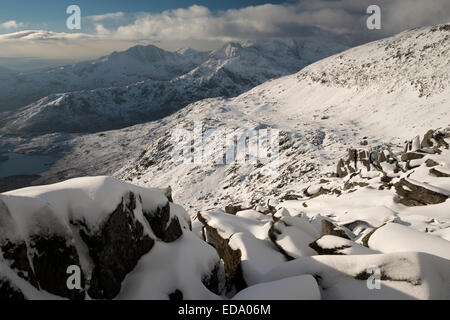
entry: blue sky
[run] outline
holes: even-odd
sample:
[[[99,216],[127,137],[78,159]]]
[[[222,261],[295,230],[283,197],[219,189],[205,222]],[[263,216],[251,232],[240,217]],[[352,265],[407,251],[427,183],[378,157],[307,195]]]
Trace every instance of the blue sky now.
[[[254,0],[197,0],[195,1],[183,0],[118,0],[39,0],[0,0],[0,23],[12,20],[26,24],[28,29],[47,28],[53,31],[65,31],[65,22],[67,18],[66,9],[69,5],[75,4],[80,6],[83,16],[97,15],[114,12],[135,13],[143,12],[154,13],[159,13],[166,10],[181,8],[187,8],[194,4],[207,7],[214,12],[221,10],[234,9],[239,9],[244,7],[261,5],[267,3],[277,4],[291,2],[291,0],[274,0],[270,1]],[[0,33],[5,33],[5,30],[0,30]]]

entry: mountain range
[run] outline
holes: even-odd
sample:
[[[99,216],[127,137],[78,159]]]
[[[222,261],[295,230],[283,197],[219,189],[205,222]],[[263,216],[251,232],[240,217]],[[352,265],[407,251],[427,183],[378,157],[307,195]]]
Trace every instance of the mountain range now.
[[[98,60],[55,69],[50,71],[25,74],[1,75],[0,105],[4,109],[20,109],[3,116],[3,133],[26,134],[40,134],[54,132],[95,132],[120,128],[162,118],[180,109],[188,104],[202,99],[214,97],[234,97],[268,80],[296,72],[310,63],[345,49],[343,45],[326,34],[320,38],[309,37],[285,40],[231,42],[212,52],[200,52],[190,49],[169,52],[153,46],[137,46],[123,52],[115,53]]]

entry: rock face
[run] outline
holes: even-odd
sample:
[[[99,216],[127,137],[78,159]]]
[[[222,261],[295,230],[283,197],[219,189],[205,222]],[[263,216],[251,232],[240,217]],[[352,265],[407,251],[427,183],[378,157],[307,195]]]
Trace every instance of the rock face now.
[[[153,213],[148,212],[144,212],[145,217],[149,223],[153,231],[158,238],[165,242],[172,242],[178,239],[182,234],[182,229],[178,217],[171,217],[170,210],[170,206],[168,202],[166,206],[160,207]]]
[[[20,289],[14,286],[8,279],[0,277],[0,300],[25,300],[25,298]]]
[[[217,251],[224,264],[226,276],[229,282],[236,286],[236,290],[240,290],[248,286],[243,278],[241,263],[241,251],[238,249],[234,249],[229,246],[229,239],[224,239],[215,228],[211,227],[208,223],[207,219],[199,212],[198,217],[199,221],[203,224],[206,231],[208,237],[207,242],[213,245]]]
[[[66,286],[67,276],[67,268],[72,265],[79,266],[80,262],[77,252],[73,244],[67,244],[67,238],[56,235],[51,235],[47,237],[40,235],[31,237],[30,238],[29,254],[31,258],[35,276],[38,281],[40,289],[44,290],[55,295],[65,297],[71,299],[84,299],[84,289],[78,290],[71,290]],[[81,280],[82,289],[84,287],[84,276]]]
[[[132,191],[123,196],[122,201],[108,219],[95,234],[91,234],[90,230],[81,229],[80,234],[82,238],[88,246],[90,255],[95,266],[91,276],[90,285],[88,292],[91,297],[97,299],[112,299],[119,293],[122,281],[129,272],[133,270],[140,258],[145,254],[150,251],[154,244],[154,240],[144,233],[144,228],[140,222],[136,220],[133,212],[136,208],[136,201],[141,201]],[[75,222],[76,225],[81,225],[81,222]]]
[[[326,219],[323,219],[321,223],[322,236],[329,235],[335,236],[351,240],[351,232],[342,227],[340,227],[334,224],[330,221]]]
[[[30,231],[26,238],[22,238],[18,233],[17,223],[13,220],[13,213],[11,213],[5,202],[0,199],[0,249],[7,266],[16,272],[18,276],[29,282],[34,288],[45,290],[50,293],[63,297],[71,299],[82,299],[84,296],[84,290],[69,290],[66,285],[67,273],[67,268],[72,265],[80,265],[79,257],[69,230],[57,220],[52,212],[48,207],[42,208],[36,217],[32,217],[37,226]]]
[[[407,206],[421,206],[433,204],[438,204],[444,202],[448,199],[448,196],[428,189],[421,186],[415,184],[403,178],[394,185],[398,195],[400,196],[399,202]]]

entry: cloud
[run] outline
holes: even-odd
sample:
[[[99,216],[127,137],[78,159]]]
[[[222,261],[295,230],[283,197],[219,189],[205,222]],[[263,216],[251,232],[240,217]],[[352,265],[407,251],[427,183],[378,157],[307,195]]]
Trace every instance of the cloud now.
[[[5,34],[0,34],[0,42],[17,41],[39,42],[40,41],[59,41],[82,40],[97,39],[97,36],[83,33],[61,33],[42,30],[26,30],[17,32]]]
[[[61,55],[62,45],[73,50],[63,51],[67,55],[82,54],[86,55],[107,54],[107,50],[121,50],[127,45],[152,43],[170,50],[185,46],[190,46],[200,50],[217,48],[224,41],[254,39],[294,37],[309,35],[313,36],[319,31],[324,30],[344,41],[349,45],[354,45],[384,37],[412,28],[450,22],[450,0],[376,0],[303,0],[294,3],[270,4],[213,12],[204,6],[194,5],[187,8],[168,10],[158,13],[143,13],[131,14],[119,12],[87,17],[82,30],[89,33],[59,33],[40,30],[16,32],[0,36],[2,54],[13,47],[20,53],[20,45],[27,46],[31,43],[39,47],[32,53]],[[367,15],[366,8],[376,2],[381,8],[381,30],[368,30],[366,26]],[[8,21],[7,25],[12,27],[20,23]],[[44,48],[45,44],[52,50]]]
[[[13,29],[17,29],[24,26],[24,24],[19,22],[14,21],[16,20],[11,20],[9,21],[5,21],[7,22],[0,23],[0,28],[8,30]]]
[[[231,9],[214,13],[204,6],[194,5],[186,9],[168,10],[158,14],[143,14],[131,23],[108,29],[108,34],[112,37],[119,39],[135,40],[150,39],[159,41],[189,39],[220,40],[224,41],[254,38],[275,37],[290,37],[299,35],[318,27],[333,33],[346,36],[351,40],[359,42],[369,39],[391,35],[409,28],[431,25],[450,21],[450,0],[431,0],[427,1],[415,0],[378,0],[377,4],[381,7],[382,15],[382,29],[378,31],[369,31],[366,27],[366,8],[372,4],[373,0],[304,0],[296,3],[289,3],[277,5],[269,4],[248,7],[241,9]],[[105,28],[100,28],[102,35],[106,32]]]
[[[95,22],[99,22],[105,20],[114,20],[123,18],[126,15],[122,12],[117,12],[113,13],[106,13],[106,14],[90,16],[86,17],[89,20],[91,20]]]

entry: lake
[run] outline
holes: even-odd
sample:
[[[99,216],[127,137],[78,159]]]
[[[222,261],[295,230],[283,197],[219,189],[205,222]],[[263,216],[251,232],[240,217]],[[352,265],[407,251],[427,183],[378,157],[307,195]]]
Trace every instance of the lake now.
[[[7,157],[9,158],[6,160],[0,161],[0,178],[19,175],[31,175],[38,174],[47,170],[49,166],[59,159],[59,155],[44,155],[28,154],[10,153],[0,154],[0,158]]]

